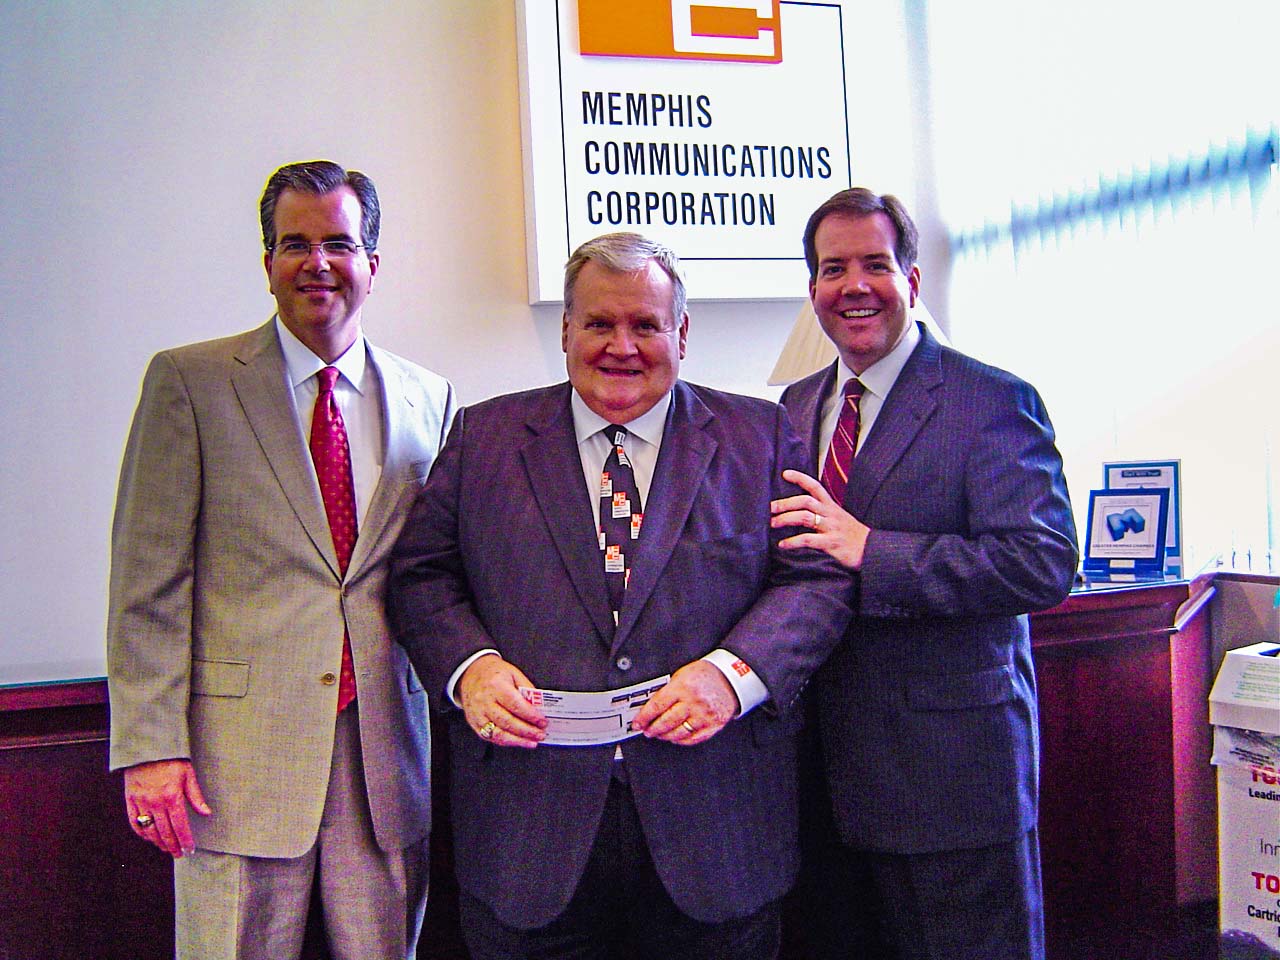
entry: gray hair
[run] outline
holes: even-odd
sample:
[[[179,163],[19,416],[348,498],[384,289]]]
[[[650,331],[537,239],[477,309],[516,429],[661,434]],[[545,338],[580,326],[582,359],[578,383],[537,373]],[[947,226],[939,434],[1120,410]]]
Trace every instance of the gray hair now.
[[[672,319],[678,326],[687,306],[687,292],[680,270],[679,260],[670,248],[635,233],[619,232],[603,235],[585,242],[574,251],[565,266],[564,285],[564,308],[566,313],[572,309],[574,290],[579,274],[586,264],[593,261],[609,271],[630,273],[645,269],[650,261],[656,262],[672,281]]]

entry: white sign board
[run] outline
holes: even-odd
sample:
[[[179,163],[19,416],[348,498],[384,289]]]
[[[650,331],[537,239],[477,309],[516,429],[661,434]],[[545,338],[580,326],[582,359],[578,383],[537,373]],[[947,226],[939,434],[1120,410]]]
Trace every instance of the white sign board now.
[[[844,47],[847,14],[840,3],[734,0],[695,3],[685,0],[522,0],[518,17],[530,299],[534,303],[562,300],[562,267],[573,249],[590,238],[614,231],[635,231],[671,246],[682,261],[691,295],[699,299],[795,299],[808,288],[800,240],[809,213],[832,194],[851,185],[852,174]]]

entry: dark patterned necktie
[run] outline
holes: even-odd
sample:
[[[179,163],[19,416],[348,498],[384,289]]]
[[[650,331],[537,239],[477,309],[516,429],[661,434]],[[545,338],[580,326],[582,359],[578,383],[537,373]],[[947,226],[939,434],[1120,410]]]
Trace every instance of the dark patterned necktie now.
[[[612,608],[616,612],[620,610],[624,593],[631,573],[629,552],[634,553],[634,545],[639,535],[643,510],[631,463],[624,449],[624,441],[627,435],[626,427],[611,425],[603,432],[611,443],[611,450],[605,463],[599,491],[600,503],[599,543],[603,555],[605,572]]]
[[[340,371],[330,365],[317,373],[319,389],[314,410],[309,444],[341,573],[345,577],[357,535],[357,520],[349,445],[344,423],[334,395],[334,387]],[[348,631],[344,628],[343,647],[337,709],[340,713],[356,697],[354,665]]]
[[[844,388],[840,412],[820,478],[823,485],[838,504],[843,504],[848,482],[849,473],[856,449],[859,427],[859,404],[864,388],[860,381],[855,376],[847,381]]]

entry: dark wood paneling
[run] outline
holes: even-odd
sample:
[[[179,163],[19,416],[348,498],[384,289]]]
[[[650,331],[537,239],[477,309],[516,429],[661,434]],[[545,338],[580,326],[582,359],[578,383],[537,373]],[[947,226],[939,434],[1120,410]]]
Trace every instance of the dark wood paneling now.
[[[1179,913],[1178,854],[1180,809],[1200,827],[1215,809],[1211,778],[1196,777],[1179,798],[1178,773],[1187,774],[1198,748],[1176,747],[1175,731],[1195,734],[1197,746],[1208,731],[1189,731],[1193,712],[1186,700],[1206,693],[1207,660],[1196,649],[1208,651],[1202,617],[1194,620],[1197,632],[1177,634],[1176,615],[1192,594],[1186,582],[1076,594],[1057,608],[1032,617],[1033,650],[1039,687],[1041,742],[1041,835],[1048,951],[1053,960],[1156,957],[1177,931]],[[1176,644],[1182,683],[1191,685],[1190,692],[1174,687]],[[1206,889],[1202,877],[1191,888]]]
[[[99,695],[99,703],[4,711],[0,748],[0,957],[57,960],[111,959],[160,960],[171,956],[173,901],[169,857],[136,840],[122,815],[122,778],[106,773],[106,709]],[[69,700],[50,688],[42,688],[56,704]]]

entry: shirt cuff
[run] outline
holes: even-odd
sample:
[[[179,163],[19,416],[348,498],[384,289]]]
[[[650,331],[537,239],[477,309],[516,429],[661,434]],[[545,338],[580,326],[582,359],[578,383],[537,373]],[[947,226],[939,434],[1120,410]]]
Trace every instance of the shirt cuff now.
[[[487,655],[500,655],[496,649],[487,648],[477,652],[466,659],[456,668],[449,678],[446,686],[445,693],[454,706],[462,710],[462,706],[454,696],[456,687],[462,676],[470,665],[480,658]]]
[[[736,716],[741,717],[769,698],[769,693],[763,682],[751,667],[733,653],[720,647],[701,658],[716,667],[725,677],[737,696],[740,708]]]

